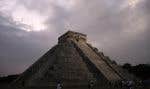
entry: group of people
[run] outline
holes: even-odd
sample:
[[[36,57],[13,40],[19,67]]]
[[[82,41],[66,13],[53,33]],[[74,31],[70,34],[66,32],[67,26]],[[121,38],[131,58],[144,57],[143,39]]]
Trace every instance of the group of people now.
[[[94,81],[90,81],[88,85],[88,87],[89,89],[93,89],[94,85]],[[57,89],[62,89],[63,88],[63,84],[60,82],[58,82],[57,85]]]
[[[135,84],[135,82],[131,80],[126,80],[128,81],[121,81],[121,84],[122,88],[133,89],[133,88]]]
[[[147,88],[145,89],[150,89],[150,80],[146,80],[140,81],[142,80],[136,81],[128,80],[126,81],[121,81],[122,88],[129,89],[136,89],[136,87],[140,88],[140,87],[144,89]]]
[[[137,82],[130,80],[122,80],[121,82],[116,85],[120,84],[118,85],[122,87],[122,89],[135,89],[136,86],[140,87],[141,85],[141,87],[146,85],[144,85],[145,82],[141,81],[135,81]],[[88,89],[94,89],[95,83],[94,81],[90,81],[88,85]],[[63,84],[60,82],[58,82],[57,85],[57,89],[62,89],[63,88]],[[148,85],[149,83],[150,81],[148,81]],[[147,83],[147,80],[146,82]]]

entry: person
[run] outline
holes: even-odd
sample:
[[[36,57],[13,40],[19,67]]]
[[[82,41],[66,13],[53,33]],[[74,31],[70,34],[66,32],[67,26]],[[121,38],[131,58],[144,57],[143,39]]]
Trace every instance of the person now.
[[[57,88],[58,89],[62,89],[62,84],[59,82],[58,81]]]
[[[131,80],[127,81],[127,83],[128,89],[133,89],[134,82]]]
[[[121,82],[121,88],[124,89],[126,86],[126,82],[127,81],[123,80]]]
[[[94,81],[91,80],[89,84],[89,89],[93,89],[94,85]]]
[[[121,84],[122,89],[131,89],[132,85],[133,84],[131,80],[123,80],[122,79]]]
[[[143,88],[143,83],[140,79],[139,81],[136,81],[136,86],[138,87]]]

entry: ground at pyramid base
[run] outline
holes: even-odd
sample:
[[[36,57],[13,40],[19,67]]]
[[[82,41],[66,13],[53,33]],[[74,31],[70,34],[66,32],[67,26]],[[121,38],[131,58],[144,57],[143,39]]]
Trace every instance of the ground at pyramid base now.
[[[84,34],[76,32],[70,31],[69,31],[64,34],[58,38],[58,44],[53,47],[46,53],[33,64],[25,71],[14,81],[12,82],[10,86],[13,87],[21,89],[56,89],[56,87],[60,84],[62,87],[62,89],[126,89],[128,88],[123,88],[122,82],[131,82],[135,85],[135,81],[139,81],[136,77],[130,74],[125,70],[122,69],[122,68],[112,61],[106,56],[101,52],[100,52],[95,48],[91,45],[87,43],[87,36]],[[139,87],[134,86],[134,89],[140,89]]]

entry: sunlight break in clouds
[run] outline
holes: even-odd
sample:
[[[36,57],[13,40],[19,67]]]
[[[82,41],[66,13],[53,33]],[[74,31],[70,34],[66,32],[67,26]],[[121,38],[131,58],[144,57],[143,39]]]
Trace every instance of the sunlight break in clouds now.
[[[22,27],[20,26],[21,29],[27,31],[27,32],[34,31],[41,31],[47,29],[46,25],[44,24],[46,19],[47,19],[47,16],[43,16],[38,13],[38,12],[30,10],[26,8],[22,5],[18,5],[17,2],[17,0],[11,0],[13,1],[6,0],[4,0],[0,2],[1,3],[0,5],[1,7],[0,12],[4,13],[4,14],[9,16],[12,17],[12,18],[16,24],[24,24],[24,26]]]
[[[139,0],[128,0],[127,2],[130,7],[133,8],[141,1]]]
[[[123,4],[122,2],[120,10],[121,9],[122,10],[126,8],[131,8],[132,9],[136,8],[136,7],[141,1],[145,1],[143,0],[122,0]]]
[[[138,0],[128,0],[128,2],[129,6],[133,7],[137,6],[135,5],[140,1]]]
[[[36,12],[34,11],[28,11],[26,8],[22,7],[18,7],[18,9],[13,12],[12,15],[13,19],[18,22],[28,25],[30,27],[24,28],[24,30],[29,31],[41,31],[46,29],[46,27],[44,23],[46,17],[42,16]]]

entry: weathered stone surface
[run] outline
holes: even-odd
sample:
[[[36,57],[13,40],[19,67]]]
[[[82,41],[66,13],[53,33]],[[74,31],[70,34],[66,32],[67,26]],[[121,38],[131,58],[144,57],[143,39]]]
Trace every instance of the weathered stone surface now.
[[[118,64],[113,64],[110,59],[107,58],[109,57],[105,57],[103,53],[98,51],[97,49],[92,47],[91,45],[87,44],[87,40],[86,35],[80,33],[69,31],[66,33],[58,38],[58,44],[51,49],[24,72],[22,74],[19,78],[12,83],[12,85],[19,85],[25,87],[45,87],[56,86],[58,81],[62,82],[64,86],[79,86],[83,85],[88,86],[89,82],[90,81],[94,81],[97,85],[101,87],[101,88],[108,85],[112,85],[109,83],[114,83],[122,80],[123,79],[131,79],[130,74],[122,72],[123,70],[116,65]],[[128,76],[125,75],[129,74],[128,75]]]

